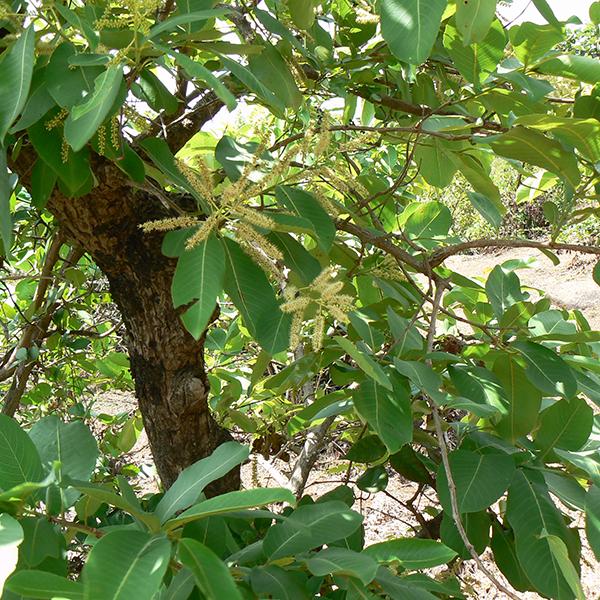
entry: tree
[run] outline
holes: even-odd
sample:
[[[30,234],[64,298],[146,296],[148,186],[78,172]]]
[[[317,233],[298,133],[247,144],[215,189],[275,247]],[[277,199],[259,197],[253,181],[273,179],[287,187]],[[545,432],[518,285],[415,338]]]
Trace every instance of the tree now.
[[[87,254],[106,277],[126,329],[131,374],[158,471],[167,491],[163,499],[138,509],[125,482],[118,480],[121,497],[88,483],[94,467],[77,476],[65,468],[71,458],[46,452],[39,440],[66,425],[45,419],[28,437],[7,418],[0,422],[31,463],[6,460],[1,500],[14,548],[20,535],[13,521],[36,489],[45,487],[52,522],[102,537],[85,567],[86,587],[62,591],[76,595],[103,583],[102,563],[113,544],[131,550],[131,560],[151,547],[160,568],[143,585],[149,599],[182,564],[192,570],[205,597],[235,597],[240,594],[221,558],[240,557],[230,548],[216,556],[191,542],[177,540],[183,526],[204,516],[293,500],[284,490],[240,496],[237,466],[245,456],[210,410],[210,390],[229,408],[234,391],[220,392],[233,375],[208,373],[205,347],[218,347],[213,323],[227,319],[228,360],[253,362],[252,381],[242,391],[265,403],[292,390],[300,402],[272,425],[303,432],[304,445],[292,477],[294,491],[301,496],[311,465],[336,419],[350,423],[348,460],[366,466],[357,484],[370,492],[385,488],[388,465],[421,487],[436,489],[442,510],[432,522],[414,511],[426,537],[438,538],[426,566],[471,557],[506,596],[517,597],[478,557],[490,543],[498,567],[512,587],[558,598],[581,597],[579,536],[550,496],[587,513],[589,541],[598,554],[598,448],[592,434],[595,418],[588,401],[598,404],[597,339],[581,312],[558,311],[522,290],[514,262],[495,268],[483,286],[444,267],[447,258],[474,249],[529,246],[558,261],[557,252],[570,249],[600,256],[599,248],[556,241],[567,224],[597,212],[600,61],[556,50],[566,32],[543,0],[534,2],[548,23],[505,26],[495,16],[496,2],[302,0],[228,3],[138,0],[131,2],[15,2],[2,13],[4,50],[0,62],[0,218],[5,261],[19,251],[20,232],[43,220],[49,240],[39,283],[23,334],[6,355],[1,377],[11,381],[3,412],[14,415],[59,306],[46,281]],[[565,202],[544,207],[551,229],[548,239],[459,239],[449,233],[453,215],[441,201],[421,201],[431,188],[444,189],[459,171],[471,187],[468,199],[496,230],[506,209],[489,171],[492,159],[506,160],[536,193],[560,184]],[[274,567],[249,560],[259,574],[237,573],[238,583],[255,595],[275,593],[259,575],[276,572],[286,588],[307,576],[328,577],[321,594],[340,584],[347,598],[375,580],[373,592],[401,598],[412,587],[448,598],[455,592],[377,572],[377,565],[399,560],[408,570],[419,568],[402,553],[403,545],[391,543],[368,550],[361,565],[347,566],[335,553]],[[298,509],[263,537],[270,561],[307,552],[355,534],[361,522],[336,501]],[[82,523],[65,523],[63,513],[81,494],[123,511],[142,528],[133,542]],[[215,141],[202,130],[224,107],[231,111],[241,101],[262,107],[260,121]],[[548,77],[572,80],[580,87],[575,98],[557,97]],[[208,483],[208,494],[230,491],[215,514],[196,502]],[[256,422],[247,408],[226,413],[241,428]],[[32,597],[30,583],[16,572],[9,589]],[[212,589],[205,576],[215,568],[225,588]],[[322,517],[332,526],[327,535],[309,528]],[[180,563],[170,572],[171,543],[176,544]],[[363,543],[353,539],[346,550],[358,553]],[[167,541],[158,532],[179,532]],[[423,546],[410,540],[411,554]]]

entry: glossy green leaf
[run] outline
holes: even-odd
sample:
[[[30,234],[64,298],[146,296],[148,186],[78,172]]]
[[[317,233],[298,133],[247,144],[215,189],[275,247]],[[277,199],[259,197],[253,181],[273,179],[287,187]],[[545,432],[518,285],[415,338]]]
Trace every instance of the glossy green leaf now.
[[[564,178],[571,186],[576,187],[580,179],[580,175],[575,156],[564,149],[560,144],[533,130],[522,127],[515,127],[492,143],[492,147],[499,155],[518,160],[543,168]]]
[[[295,504],[295,496],[286,488],[259,488],[257,489],[242,490],[230,492],[202,501],[165,523],[165,529],[169,530],[189,522],[221,514],[263,506],[270,504],[285,502],[289,504]]]
[[[560,395],[566,398],[570,398],[577,392],[577,383],[572,370],[564,360],[554,352],[542,345],[526,341],[514,342],[513,347],[520,352],[527,364],[526,374],[529,379],[540,391],[550,395]]]
[[[238,244],[230,239],[226,238],[223,245],[226,263],[226,272],[224,288],[240,313],[251,334],[268,353],[274,354],[288,347],[291,316],[282,312],[272,286],[264,272],[251,258],[246,255]]]
[[[205,82],[223,102],[231,112],[237,105],[235,97],[218,77],[211,71],[203,65],[182,53],[169,51],[177,63],[192,77]]]
[[[374,579],[379,567],[378,563],[370,556],[356,552],[343,548],[327,548],[317,553],[307,561],[307,566],[310,572],[316,576],[323,577],[332,574],[344,575],[357,578],[366,586]]]
[[[225,258],[222,244],[213,234],[189,251],[184,251],[179,258],[172,283],[172,292],[173,304],[175,308],[193,303],[183,314],[181,318],[186,328],[195,339],[199,339],[204,333],[214,311],[217,299],[223,288],[225,272]]]
[[[412,414],[409,393],[403,386],[397,386],[392,390],[388,390],[374,381],[365,380],[353,394],[354,405],[356,409],[378,435],[390,453],[395,453],[405,444],[412,440]]]
[[[387,374],[375,359],[362,349],[360,349],[349,340],[341,336],[335,336],[335,340],[340,347],[349,355],[350,355],[360,368],[375,382],[380,386],[388,390],[392,390],[393,386]]]
[[[577,600],[586,600],[578,573],[570,559],[566,545],[559,537],[547,534],[540,536],[547,541],[551,552],[554,559],[560,568],[563,576],[567,582]]]
[[[93,92],[82,103],[73,107],[64,125],[64,136],[75,152],[81,150],[96,132],[100,126],[108,116],[119,93],[123,80],[123,68],[118,64],[110,67],[95,79]]]
[[[190,569],[194,575],[198,586],[207,600],[222,600],[226,598],[233,600],[242,600],[242,595],[238,589],[232,576],[223,561],[210,549],[198,541],[192,539],[184,538],[178,543],[178,553],[182,563]]]
[[[455,484],[460,513],[471,513],[485,510],[499,499],[508,488],[515,470],[515,464],[513,459],[510,455],[498,453],[480,454],[465,450],[455,450],[449,454],[450,466]],[[437,489],[441,504],[447,512],[451,515],[451,506],[446,473],[443,466],[439,467],[437,479]]]
[[[294,24],[301,29],[307,30],[311,28],[315,20],[315,16],[316,0],[298,0],[295,2],[289,3],[288,8],[291,17]]]
[[[548,23],[552,25],[560,31],[563,29],[561,25],[549,4],[546,0],[532,0],[533,4],[537,9],[540,14],[545,18]]]
[[[385,489],[388,484],[388,476],[387,471],[384,466],[378,465],[368,469],[360,475],[356,482],[357,487],[361,490],[370,493],[376,493]]]
[[[188,25],[199,21],[226,16],[229,12],[229,8],[212,8],[205,10],[201,10],[172,16],[153,26],[148,35],[148,39],[155,39],[163,33],[176,30],[183,25]]]
[[[347,537],[357,530],[362,521],[362,516],[355,512],[348,509],[344,503],[339,501],[332,501],[318,504],[300,506],[281,523],[273,526],[268,530],[263,543],[264,551],[271,560],[275,560],[303,552]]]
[[[264,48],[260,55],[250,57],[249,64],[249,69],[256,77],[260,81],[278,98],[289,108],[298,109],[302,101],[302,95],[296,84],[294,77],[290,69],[276,47],[269,45]]]
[[[226,442],[218,447],[211,455],[198,461],[181,472],[177,479],[161,499],[156,508],[155,514],[163,523],[180,510],[188,507],[197,501],[204,488],[210,483],[225,475],[244,461],[249,455],[248,448],[236,442]]]
[[[84,600],[84,587],[82,584],[60,576],[53,573],[39,570],[20,570],[11,577],[6,584],[6,588],[12,592],[28,598],[43,599],[51,600],[57,598],[66,598],[70,600]]]
[[[382,34],[392,53],[401,61],[416,65],[422,64],[429,56],[436,38],[442,16],[447,4],[446,0],[379,0],[378,9],[381,19],[381,26]]]
[[[0,145],[3,145],[6,134],[25,105],[31,84],[34,62],[35,30],[33,24],[23,31],[14,44],[1,55],[0,62]]]
[[[285,103],[273,93],[265,83],[257,78],[252,71],[245,66],[231,59],[224,56],[219,56],[224,67],[228,69],[233,75],[272,110],[276,116],[283,117],[285,113]]]
[[[524,369],[520,367],[514,358],[509,355],[504,355],[497,358],[493,367],[493,372],[501,383],[508,403],[508,412],[497,425],[496,429],[504,436],[513,442],[522,436],[526,435],[532,431],[537,423],[542,397],[541,392],[529,382]]]
[[[327,252],[331,248],[335,235],[335,226],[332,220],[313,195],[297,187],[285,186],[278,186],[275,191],[278,202],[279,202],[291,212],[306,219],[311,222],[317,235],[316,240],[321,248]]]
[[[456,552],[440,542],[434,540],[415,538],[401,538],[370,545],[364,550],[365,554],[380,562],[390,562],[397,561],[406,569],[414,570],[430,568],[447,563],[456,556]]]
[[[507,518],[514,531],[517,556],[527,577],[539,592],[550,597],[572,597],[572,591],[550,547],[548,540],[541,535],[545,534],[556,535],[565,543],[568,537],[567,529],[562,516],[550,498],[541,474],[531,471],[517,470],[509,490],[507,505]]]
[[[250,580],[253,591],[260,597],[268,597],[277,598],[281,600],[308,600],[312,597],[307,588],[307,576],[297,571],[287,570],[275,565],[267,565],[254,568],[250,574]]]
[[[459,367],[449,367],[450,377],[459,394],[480,405],[488,405],[502,415],[508,414],[508,401],[504,390],[499,380],[489,370],[482,367]]]
[[[468,197],[472,205],[483,218],[495,229],[499,229],[502,223],[503,216],[505,212],[498,209],[497,205],[484,195],[476,192],[468,192]]]
[[[543,457],[554,448],[575,451],[581,448],[589,437],[592,430],[594,416],[592,408],[588,405],[584,399],[574,398],[570,400],[560,400],[542,412],[540,416],[540,424],[535,437],[536,444],[543,452]]]
[[[41,461],[35,445],[15,420],[7,416],[0,414],[0,488],[6,490],[22,483],[39,481],[43,476]]]
[[[157,592],[163,577],[168,567],[171,553],[171,544],[165,536],[154,536],[146,532],[133,530],[116,530],[108,533],[100,538],[94,545],[87,559],[81,575],[84,586],[84,600],[128,600],[132,598],[139,600],[151,600]]]

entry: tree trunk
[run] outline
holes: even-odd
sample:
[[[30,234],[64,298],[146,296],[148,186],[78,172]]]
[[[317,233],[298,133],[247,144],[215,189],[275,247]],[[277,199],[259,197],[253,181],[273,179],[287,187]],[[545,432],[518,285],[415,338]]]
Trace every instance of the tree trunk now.
[[[170,486],[184,468],[209,454],[219,445],[230,438],[229,434],[218,426],[209,411],[208,400],[209,387],[204,364],[204,338],[196,342],[183,327],[171,299],[171,284],[176,261],[165,257],[161,251],[162,234],[145,234],[139,227],[143,222],[167,216],[167,211],[156,198],[149,194],[131,188],[115,168],[105,163],[94,171],[102,180],[89,195],[78,198],[68,198],[56,191],[50,199],[48,207],[58,220],[66,236],[75,241],[89,253],[108,279],[113,299],[121,312],[128,336],[127,342],[137,397],[159,476],[166,488]],[[209,493],[214,494],[239,488],[239,470],[235,470],[211,487]]]

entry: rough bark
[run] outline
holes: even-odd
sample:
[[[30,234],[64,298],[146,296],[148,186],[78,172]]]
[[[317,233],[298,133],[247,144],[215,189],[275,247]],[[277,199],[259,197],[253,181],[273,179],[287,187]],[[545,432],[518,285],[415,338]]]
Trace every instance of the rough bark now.
[[[144,234],[139,227],[141,223],[166,216],[165,208],[151,195],[131,188],[118,170],[100,159],[93,169],[99,183],[89,195],[78,198],[68,198],[55,190],[47,206],[58,220],[65,235],[88,252],[108,278],[113,299],[121,312],[128,336],[127,342],[137,397],[159,476],[167,488],[184,468],[209,454],[221,443],[230,438],[229,434],[218,426],[210,413],[207,400],[209,388],[204,365],[204,340],[196,341],[184,329],[172,304],[170,289],[176,261],[165,257],[161,251],[162,234]],[[208,490],[212,494],[239,488],[239,470],[234,470]]]

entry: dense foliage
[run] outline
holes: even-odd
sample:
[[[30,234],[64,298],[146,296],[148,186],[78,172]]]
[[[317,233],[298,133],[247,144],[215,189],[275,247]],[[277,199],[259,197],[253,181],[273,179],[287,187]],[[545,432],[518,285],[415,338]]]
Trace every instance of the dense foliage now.
[[[0,233],[3,247],[0,316],[4,336],[0,381],[7,382],[0,424],[0,588],[3,600],[36,598],[103,599],[370,598],[462,598],[466,592],[450,572],[461,560],[473,560],[506,598],[530,590],[550,598],[579,600],[583,514],[587,544],[600,559],[600,422],[592,407],[600,405],[600,332],[592,331],[582,312],[555,309],[544,295],[520,285],[518,259],[495,267],[484,282],[467,278],[445,267],[448,257],[477,249],[530,246],[558,263],[562,249],[600,255],[600,248],[564,242],[564,230],[598,213],[600,183],[600,64],[587,42],[579,49],[544,0],[533,1],[546,23],[503,24],[494,0],[330,0],[65,2],[0,3]],[[417,494],[436,495],[427,513],[414,509],[414,535],[365,546],[361,514],[353,510],[355,488],[373,494],[385,490],[392,471],[417,485]],[[133,446],[141,428],[139,415],[104,416],[101,436],[89,401],[100,389],[134,386],[165,491],[140,497],[127,479],[140,469],[116,460]],[[223,491],[215,486],[249,457],[249,447],[216,434],[212,422],[252,439],[255,453],[290,457],[290,477],[280,487]],[[334,437],[345,450],[341,486],[316,499],[302,493],[318,453]],[[504,237],[508,206],[541,198],[546,236],[540,239]],[[487,223],[481,238],[464,240],[451,211],[453,185]],[[591,6],[590,41],[600,21],[600,2]],[[189,437],[189,428],[202,421],[206,437]],[[222,132],[228,110],[239,123]],[[480,558],[490,548],[494,566]]]

